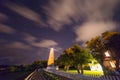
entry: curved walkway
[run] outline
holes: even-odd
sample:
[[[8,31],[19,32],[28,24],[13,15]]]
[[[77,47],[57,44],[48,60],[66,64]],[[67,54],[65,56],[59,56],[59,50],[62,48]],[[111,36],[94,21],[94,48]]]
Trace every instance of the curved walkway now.
[[[46,80],[43,74],[43,71],[40,69],[36,69],[36,70],[29,75],[29,76],[24,79],[25,80]]]
[[[44,70],[40,69],[37,69],[34,71],[23,80],[49,80],[51,79],[46,79],[50,76],[46,76]],[[58,77],[59,77],[60,80],[73,80],[60,75],[55,75]]]

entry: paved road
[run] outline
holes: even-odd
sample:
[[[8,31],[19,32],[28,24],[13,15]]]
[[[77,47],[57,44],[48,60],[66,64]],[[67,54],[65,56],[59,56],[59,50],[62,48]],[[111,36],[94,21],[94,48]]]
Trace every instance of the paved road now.
[[[36,69],[35,71],[30,74],[27,78],[24,79],[26,80],[46,80],[44,76],[43,75],[43,71],[40,69]]]

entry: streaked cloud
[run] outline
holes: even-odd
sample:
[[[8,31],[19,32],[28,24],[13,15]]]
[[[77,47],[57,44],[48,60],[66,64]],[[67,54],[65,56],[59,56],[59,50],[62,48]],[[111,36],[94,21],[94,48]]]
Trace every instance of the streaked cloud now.
[[[91,39],[93,37],[99,35],[105,31],[111,31],[117,29],[116,26],[118,24],[113,21],[112,20],[114,13],[113,9],[114,10],[118,2],[120,2],[119,0],[60,0],[54,1],[56,0],[51,0],[49,5],[46,7],[45,8],[46,11],[48,16],[48,22],[54,30],[59,31],[65,25],[69,25],[73,23],[78,21],[82,21],[83,19],[82,25],[78,23],[78,25],[76,26],[72,26],[75,28],[74,31],[77,36],[75,40],[79,42],[80,41],[84,42]]]
[[[36,47],[43,48],[47,48],[51,47],[56,46],[59,44],[53,40],[47,39],[43,39],[42,41],[38,40],[39,39],[27,33],[24,33],[23,36],[23,40],[27,42],[28,44],[33,46]]]
[[[47,16],[48,14],[48,18],[47,22],[50,26],[51,28],[57,31],[58,31],[64,26],[62,25],[69,24],[71,23],[70,17],[74,16],[75,14],[75,8],[73,2],[75,1],[71,0],[55,0],[57,1],[51,0],[50,4],[48,5],[50,6],[45,6],[44,8],[46,12]]]
[[[0,39],[0,44],[3,43],[5,43],[7,41],[3,39]]]
[[[13,11],[26,18],[39,24],[44,25],[39,14],[31,9],[25,6],[14,4],[16,3],[10,3],[6,4],[7,7]]]
[[[12,34],[16,32],[16,30],[6,25],[2,24],[0,24],[0,32],[7,33],[8,34]]]
[[[55,47],[55,51],[61,52],[62,49],[63,51],[63,49],[59,47]]]
[[[35,42],[31,44],[34,46],[39,47],[47,48],[55,46],[59,45],[58,44],[58,43],[52,40],[45,39],[39,42]]]
[[[114,12],[116,5],[116,4],[120,2],[120,0],[48,0],[44,2],[44,1],[41,2],[36,4],[37,1],[30,0],[14,1],[7,0],[6,3],[5,3],[1,5],[0,20],[0,32],[2,36],[0,40],[0,46],[1,44],[0,50],[1,54],[0,55],[0,64],[1,62],[5,63],[4,62],[8,64],[25,63],[30,63],[34,61],[35,60],[46,59],[46,58],[49,54],[49,48],[53,47],[54,49],[55,47],[55,57],[57,57],[64,49],[69,47],[73,44],[75,43],[79,43],[81,44],[83,42],[82,46],[85,46],[84,42],[91,39],[91,38],[101,34],[102,32],[107,31],[114,30],[118,27],[115,26],[119,23],[113,21]],[[37,28],[34,26],[39,26],[44,25],[45,28]],[[34,2],[33,6],[30,2]],[[11,35],[6,35],[6,34],[13,34]],[[70,41],[66,42],[64,42],[68,40]],[[119,12],[119,8],[117,8],[118,10]],[[119,19],[119,17],[116,18]],[[14,26],[14,28],[11,27]],[[42,5],[42,10],[41,8]],[[117,16],[119,15],[114,15]],[[63,28],[66,27],[68,28]],[[58,31],[60,32],[55,32]]]
[[[37,38],[27,33],[23,33],[23,39],[28,43],[32,43],[36,41],[37,39]]]
[[[88,22],[82,25],[83,26],[78,26],[75,28],[75,32],[77,36],[76,41],[83,41],[83,42],[87,41],[96,36],[101,35],[101,33],[106,32],[104,31],[109,31],[117,29],[116,28],[116,27],[115,23],[111,22]]]
[[[27,33],[24,33],[23,36],[24,41],[25,41],[31,46],[37,48],[35,47],[39,48],[37,55],[38,54],[39,55],[44,55],[44,57],[42,56],[41,59],[45,59],[44,58],[46,59],[46,55],[47,57],[48,55],[49,52],[48,52],[51,47],[53,47],[56,53],[59,53],[63,50],[56,41],[49,39],[44,39],[40,41],[38,38],[38,37],[33,36]],[[56,55],[54,56],[56,56],[60,55],[58,54]],[[46,54],[42,53],[45,52]],[[47,52],[47,53],[46,53],[46,52]]]
[[[111,25],[112,24],[115,22],[112,22],[112,18],[114,13],[114,11],[113,11],[116,6],[117,3],[120,2],[119,0],[50,0],[50,1],[49,5],[45,6],[44,7],[47,17],[48,15],[47,19],[47,23],[51,26],[48,26],[57,31],[58,31],[63,28],[64,25],[68,25],[68,26],[73,23],[75,22],[84,20],[83,23],[84,24],[88,24],[92,21],[94,24],[95,22],[96,27],[99,26],[99,21],[100,23],[103,22],[101,23],[107,22],[107,26],[109,22]],[[100,28],[95,28],[98,29]],[[112,23],[110,23],[111,21]],[[80,24],[79,26],[81,26]],[[106,26],[105,27],[106,29]]]
[[[26,49],[31,49],[31,46],[25,44],[21,42],[15,41],[17,42],[13,42],[6,45],[6,47],[17,49],[28,50]]]
[[[0,13],[0,22],[3,22],[7,20],[8,18],[8,16],[3,13]]]
[[[112,31],[117,29],[116,24],[117,26],[117,23],[113,21],[112,20],[114,12],[113,10],[115,9],[116,5],[119,1],[119,0],[95,0],[89,1],[85,0],[84,2],[85,3],[81,5],[81,7],[83,6],[82,10],[80,7],[80,12],[81,10],[84,14],[82,15],[85,16],[85,23],[84,21],[82,25],[78,25],[75,29],[75,32],[77,36],[76,39],[76,41],[80,41],[84,42],[91,39],[91,38],[101,34],[102,33],[106,31]]]

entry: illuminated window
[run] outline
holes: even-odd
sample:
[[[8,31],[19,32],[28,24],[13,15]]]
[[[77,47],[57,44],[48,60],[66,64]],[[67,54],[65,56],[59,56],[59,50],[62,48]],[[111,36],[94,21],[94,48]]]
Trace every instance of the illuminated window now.
[[[106,51],[105,54],[106,57],[110,57],[109,51]]]
[[[110,61],[110,64],[112,68],[115,68],[116,67],[114,61]]]

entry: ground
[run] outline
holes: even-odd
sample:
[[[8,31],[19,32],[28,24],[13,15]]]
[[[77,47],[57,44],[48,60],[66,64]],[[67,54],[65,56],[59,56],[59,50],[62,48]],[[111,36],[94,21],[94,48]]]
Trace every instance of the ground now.
[[[84,75],[103,75],[103,71],[96,71],[84,70]],[[66,72],[77,74],[77,70],[69,70]]]

